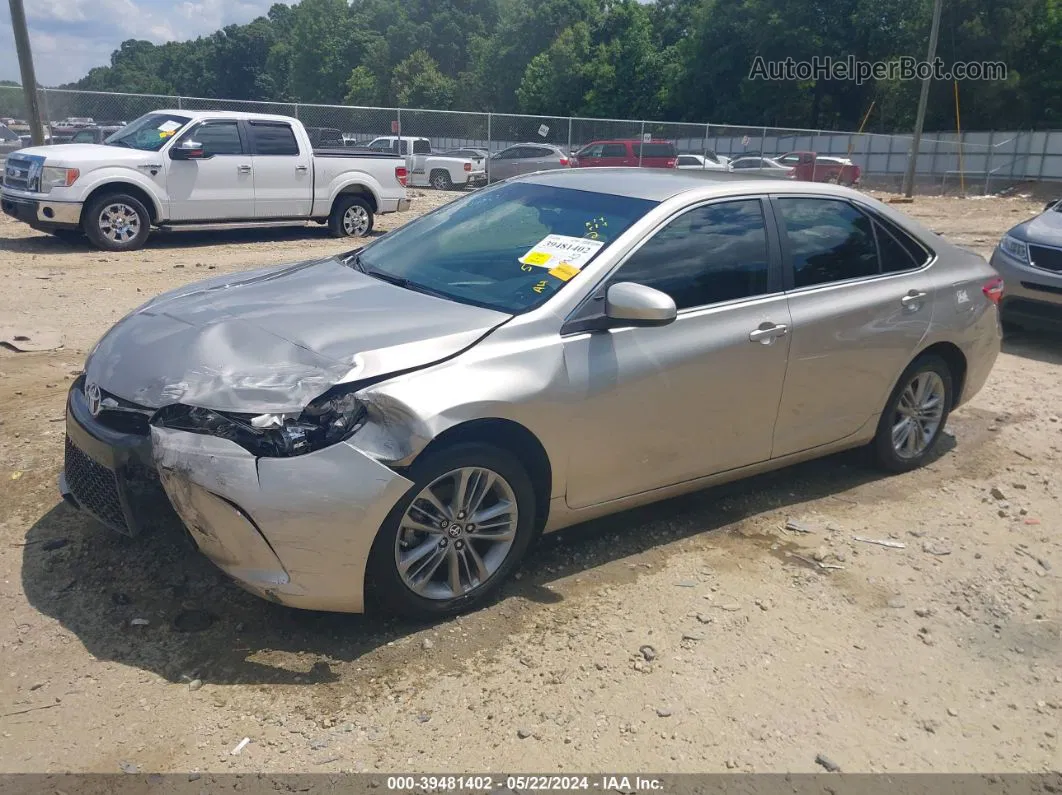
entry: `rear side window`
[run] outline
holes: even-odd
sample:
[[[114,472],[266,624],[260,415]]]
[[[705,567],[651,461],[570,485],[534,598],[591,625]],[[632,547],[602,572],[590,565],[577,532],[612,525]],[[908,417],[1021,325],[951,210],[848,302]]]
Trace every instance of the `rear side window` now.
[[[882,272],[888,273],[920,268],[928,262],[932,255],[924,246],[894,224],[876,216],[874,225],[878,233],[879,246],[882,258]],[[886,255],[886,247],[893,243],[882,243],[884,237],[888,237],[906,253],[912,263],[909,267],[905,265],[905,261],[897,252],[894,259]]]
[[[796,288],[806,287],[874,275],[880,272],[876,242],[871,219],[846,202],[813,198],[782,198],[777,201],[786,229]]]
[[[635,144],[635,154],[637,155],[640,149],[641,156],[648,158],[665,158],[677,156],[677,150],[674,145],[667,143],[645,143],[645,144]]]
[[[680,156],[678,159],[678,165],[685,165],[696,166],[702,164],[695,157],[691,156]]]
[[[208,156],[223,155],[238,155],[243,153],[243,146],[240,136],[237,122],[233,121],[213,122],[202,124],[184,137],[200,142],[203,146],[204,153]]]
[[[251,135],[254,154],[259,155],[286,156],[294,156],[299,154],[299,147],[293,131],[290,125],[282,123],[256,122],[250,122]]]
[[[413,154],[427,154],[431,152],[431,147],[429,141],[422,139],[413,141]]]
[[[601,157],[610,158],[621,157],[619,158],[627,157],[627,146],[624,144],[605,144],[602,148],[602,152]]]

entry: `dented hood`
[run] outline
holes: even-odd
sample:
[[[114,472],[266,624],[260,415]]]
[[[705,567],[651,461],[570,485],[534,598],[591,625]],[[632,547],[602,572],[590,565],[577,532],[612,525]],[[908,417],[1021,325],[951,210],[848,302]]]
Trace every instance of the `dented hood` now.
[[[122,319],[97,343],[86,363],[86,381],[118,397],[151,408],[178,403],[224,411],[255,413],[299,411],[334,384],[359,381],[428,365],[462,351],[512,316],[423,294],[384,282],[330,259],[216,277],[162,294]]]

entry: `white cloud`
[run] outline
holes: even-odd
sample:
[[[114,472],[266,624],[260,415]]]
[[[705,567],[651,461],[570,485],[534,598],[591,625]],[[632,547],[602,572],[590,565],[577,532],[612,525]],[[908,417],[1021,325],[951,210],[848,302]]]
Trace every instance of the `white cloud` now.
[[[228,24],[243,24],[266,13],[275,0],[187,0],[174,4],[167,0],[29,0],[26,10],[38,81],[46,86],[73,81],[85,75],[90,68],[107,64],[111,53],[125,40],[133,38],[156,42],[190,39],[210,33]],[[0,2],[0,79],[19,80],[19,70],[7,3]]]

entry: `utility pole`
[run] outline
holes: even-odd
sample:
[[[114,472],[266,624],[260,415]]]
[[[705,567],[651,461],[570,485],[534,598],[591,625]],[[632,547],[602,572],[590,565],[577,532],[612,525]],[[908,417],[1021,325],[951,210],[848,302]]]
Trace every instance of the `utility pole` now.
[[[923,80],[912,141],[912,147],[904,180],[904,194],[907,199],[912,198],[917,160],[932,77],[932,72]],[[939,31],[939,26],[942,8],[942,0],[935,0],[931,28],[927,62],[931,69],[935,58]]]
[[[9,0],[13,30],[28,114],[33,144],[39,146],[44,145],[44,134],[38,100],[37,87],[26,18],[22,0]]]

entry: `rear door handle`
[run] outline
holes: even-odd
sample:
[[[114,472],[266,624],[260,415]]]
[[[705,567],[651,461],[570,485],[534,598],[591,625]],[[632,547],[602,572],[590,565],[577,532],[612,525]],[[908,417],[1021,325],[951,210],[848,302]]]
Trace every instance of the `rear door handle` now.
[[[926,292],[912,291],[901,298],[901,302],[904,307],[913,308],[917,308],[920,304],[928,295]]]
[[[762,344],[768,344],[778,337],[786,335],[788,330],[786,325],[780,324],[765,328],[758,328],[749,333],[749,340],[753,342],[759,342]]]
[[[299,172],[304,172],[308,171],[308,166],[306,165],[296,165],[295,170]]]
[[[238,165],[238,171],[241,173],[250,173],[252,169],[250,165],[244,165]]]

